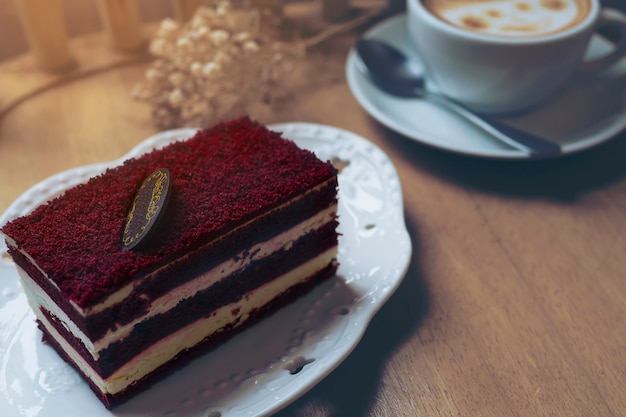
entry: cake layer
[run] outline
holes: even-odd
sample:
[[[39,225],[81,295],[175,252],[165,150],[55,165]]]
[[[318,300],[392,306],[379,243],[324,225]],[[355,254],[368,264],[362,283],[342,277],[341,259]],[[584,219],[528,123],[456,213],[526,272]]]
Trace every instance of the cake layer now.
[[[76,367],[94,390],[102,398],[107,398],[107,403],[113,404],[117,395],[133,395],[135,391],[147,388],[154,380],[154,374],[172,370],[170,363],[173,359],[177,367],[184,364],[208,346],[213,347],[275,310],[320,281],[333,275],[337,267],[335,260],[338,248],[334,247],[308,262],[253,291],[247,293],[237,301],[223,306],[207,317],[203,317],[187,325],[168,337],[150,346],[114,373],[105,378],[100,377],[78,351],[58,331],[47,315],[40,311],[37,315],[40,326],[55,348],[62,356]]]

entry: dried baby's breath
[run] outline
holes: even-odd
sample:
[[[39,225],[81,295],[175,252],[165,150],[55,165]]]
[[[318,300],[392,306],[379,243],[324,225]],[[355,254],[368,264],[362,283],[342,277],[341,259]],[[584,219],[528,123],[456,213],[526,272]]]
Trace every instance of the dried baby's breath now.
[[[171,19],[166,19],[162,21],[150,46],[150,51],[156,58],[145,73],[144,81],[135,87],[132,94],[136,99],[150,104],[154,122],[158,128],[164,129],[184,126],[205,127],[218,121],[244,113],[249,105],[260,100],[271,100],[276,88],[280,87],[280,81],[294,68],[295,62],[305,53],[301,42],[287,42],[280,40],[275,29],[263,23],[260,10],[249,8],[237,8],[228,1],[217,1],[211,7],[200,7],[188,23],[183,24]]]

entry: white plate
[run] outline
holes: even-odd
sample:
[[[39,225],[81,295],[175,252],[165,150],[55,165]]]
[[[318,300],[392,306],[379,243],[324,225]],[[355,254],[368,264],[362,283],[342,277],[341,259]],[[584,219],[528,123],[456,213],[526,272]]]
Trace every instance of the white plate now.
[[[611,138],[626,127],[626,60],[623,60],[609,70],[592,80],[575,79],[561,92],[539,108],[523,115],[502,119],[510,124],[558,142],[562,145],[564,155],[590,148]],[[528,153],[513,148],[499,141],[467,122],[426,100],[400,98],[389,95],[380,90],[358,71],[355,61],[355,51],[351,50],[347,59],[346,73],[349,86],[356,99],[371,116],[387,127],[413,140],[445,150],[463,154],[490,158],[525,159],[529,157]],[[365,36],[379,39],[394,45],[421,64],[420,58],[409,44],[406,31],[406,15],[399,15],[383,22],[369,30]],[[611,48],[610,43],[596,35],[590,45],[588,56],[602,55]]]
[[[411,258],[411,241],[405,226],[400,182],[393,165],[384,153],[370,142],[350,132],[327,126],[299,123],[270,126],[304,147],[312,150],[325,160],[336,158],[349,164],[339,175],[339,214],[340,218],[339,267],[337,277],[319,286],[309,294],[172,375],[152,388],[112,411],[106,410],[75,371],[48,346],[43,344],[13,265],[9,262],[4,240],[0,245],[0,415],[7,417],[27,416],[32,417],[100,417],[116,415],[131,417],[178,416],[197,417],[260,416],[276,412],[310,389],[342,362],[358,343],[372,317],[398,286],[406,272]],[[124,160],[193,134],[194,130],[180,129],[161,133],[147,139],[122,158],[109,163],[86,166],[59,173],[34,186],[15,201],[0,219],[0,224],[27,213],[42,202]],[[304,365],[298,373],[289,373]]]

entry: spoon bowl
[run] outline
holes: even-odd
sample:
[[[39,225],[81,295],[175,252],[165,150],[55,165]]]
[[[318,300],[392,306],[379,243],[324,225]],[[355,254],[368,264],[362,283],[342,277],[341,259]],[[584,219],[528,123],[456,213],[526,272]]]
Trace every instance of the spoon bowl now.
[[[385,43],[379,41],[366,39],[360,39],[356,45],[356,50],[358,58],[356,62],[361,72],[367,74],[370,79],[383,90],[400,97],[419,97],[425,94],[425,81],[423,77],[422,69],[398,50]]]

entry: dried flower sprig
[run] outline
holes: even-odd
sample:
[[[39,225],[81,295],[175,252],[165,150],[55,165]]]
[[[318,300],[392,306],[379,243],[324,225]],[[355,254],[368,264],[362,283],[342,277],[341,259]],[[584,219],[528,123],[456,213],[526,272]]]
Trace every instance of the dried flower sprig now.
[[[269,10],[259,10],[245,5],[236,7],[233,1],[223,0],[214,0],[211,6],[199,8],[188,23],[183,24],[171,19],[163,20],[150,46],[150,52],[156,58],[146,72],[144,82],[137,85],[133,91],[134,98],[150,104],[154,123],[157,128],[164,129],[186,126],[204,127],[219,121],[246,113],[251,104],[261,102],[270,104],[283,93],[284,80],[307,50],[339,34],[346,32],[386,13],[386,7],[374,8],[351,20],[333,25],[309,38],[287,41],[280,39],[279,16],[269,14]]]
[[[134,88],[133,95],[135,99],[151,104],[153,121],[158,128],[164,129],[183,126],[205,127],[218,121],[244,113],[249,103],[261,100],[270,102],[280,79],[289,73],[305,51],[302,42],[285,42],[278,39],[275,28],[268,27],[257,9],[234,7],[230,1],[216,1],[211,7],[200,7],[190,21],[185,25],[171,19],[163,20],[150,46],[150,51],[156,58],[145,73],[145,80]]]

